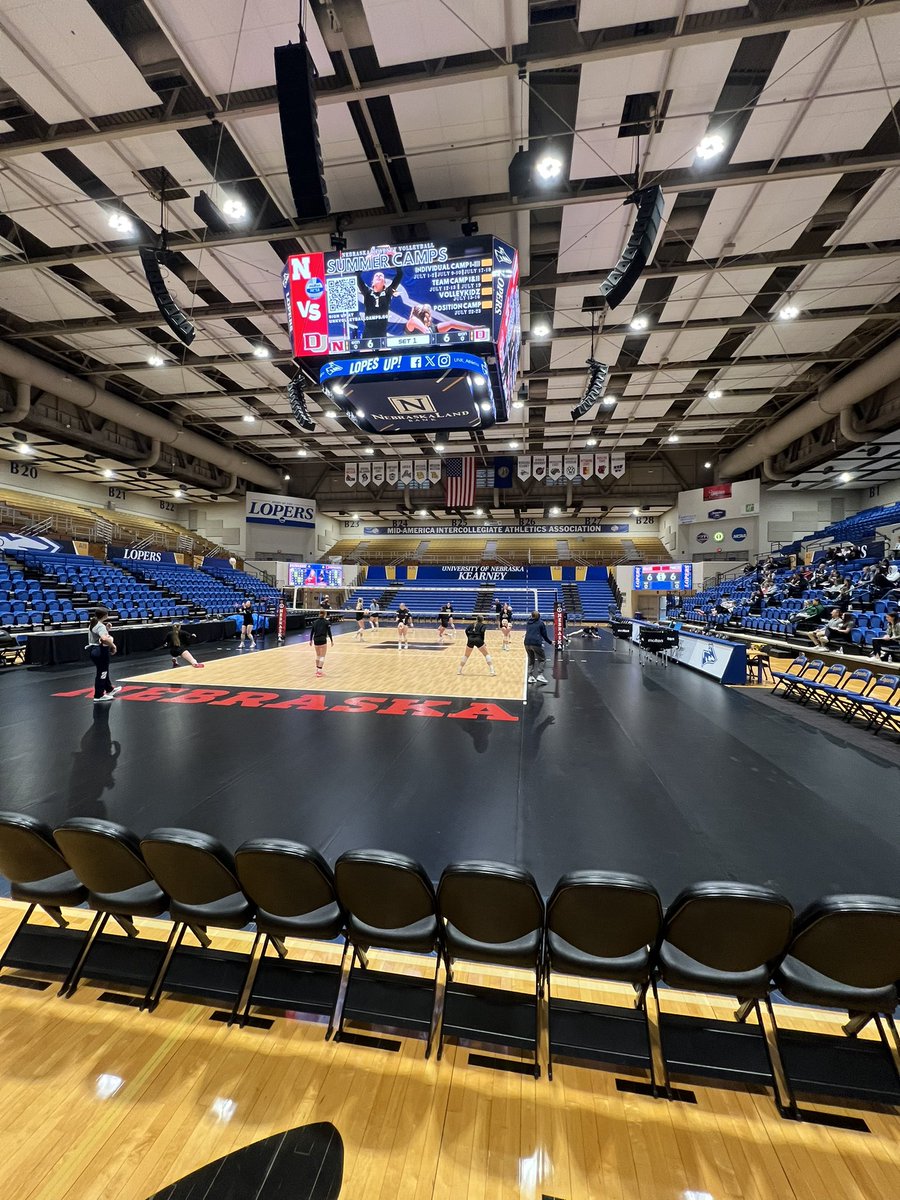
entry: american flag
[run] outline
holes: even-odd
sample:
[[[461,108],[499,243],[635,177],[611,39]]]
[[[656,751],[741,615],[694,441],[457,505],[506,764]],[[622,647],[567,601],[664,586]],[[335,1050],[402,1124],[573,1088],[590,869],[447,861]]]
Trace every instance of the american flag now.
[[[462,507],[471,507],[475,501],[476,477],[476,465],[474,457],[453,457],[444,460],[444,478],[445,500],[447,508]]]

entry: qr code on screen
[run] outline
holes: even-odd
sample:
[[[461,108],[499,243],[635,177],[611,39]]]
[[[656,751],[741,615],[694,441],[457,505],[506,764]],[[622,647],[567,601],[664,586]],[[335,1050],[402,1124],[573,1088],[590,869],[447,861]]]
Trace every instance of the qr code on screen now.
[[[328,279],[326,285],[327,291],[328,313],[333,316],[348,314],[356,315],[358,311],[358,299],[357,282],[355,277],[337,277],[339,278]]]

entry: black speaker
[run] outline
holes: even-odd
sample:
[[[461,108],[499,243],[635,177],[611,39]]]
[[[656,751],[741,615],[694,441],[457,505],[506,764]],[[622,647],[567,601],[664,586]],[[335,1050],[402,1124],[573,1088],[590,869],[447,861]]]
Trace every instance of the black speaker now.
[[[591,372],[589,381],[582,398],[576,407],[571,410],[571,416],[573,420],[577,420],[588,412],[590,408],[600,400],[606,388],[609,374],[609,366],[591,358],[586,362]]]
[[[201,190],[194,200],[193,207],[194,211],[197,215],[212,232],[221,233],[228,233],[232,228],[224,216],[205,191]]]
[[[637,204],[637,214],[630,238],[619,260],[599,289],[609,308],[615,308],[631,290],[645,267],[656,239],[662,219],[664,205],[662,188],[657,185],[634,192],[627,202]]]
[[[302,384],[302,376],[298,374],[289,383],[287,389],[288,398],[293,416],[298,425],[307,432],[313,432],[316,426],[308,411]]]
[[[297,217],[302,220],[328,217],[330,210],[325,184],[322,157],[319,139],[314,85],[316,73],[302,29],[299,42],[278,47],[274,49],[275,72],[284,154]]]
[[[175,335],[186,345],[190,345],[195,338],[195,328],[169,292],[162,277],[160,267],[160,256],[163,252],[141,247],[139,252],[144,272],[154,300],[162,316]]]

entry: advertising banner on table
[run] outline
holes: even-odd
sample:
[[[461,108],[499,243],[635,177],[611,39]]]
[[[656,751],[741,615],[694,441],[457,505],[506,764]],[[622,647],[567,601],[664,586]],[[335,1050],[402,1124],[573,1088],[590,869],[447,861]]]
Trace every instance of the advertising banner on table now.
[[[413,463],[409,460],[401,460],[399,466],[399,481],[401,485],[405,486],[410,484],[413,480],[414,476]]]
[[[527,455],[518,456],[517,463],[517,476],[520,481],[526,481],[531,477],[532,465],[532,461],[531,456]]]
[[[579,473],[582,479],[586,480],[591,478],[594,472],[594,458],[593,454],[583,454],[579,456]]]
[[[436,484],[440,482],[442,473],[441,458],[429,458],[427,465],[427,475],[429,483]]]
[[[360,463],[358,469],[358,477],[360,486],[367,487],[371,480],[371,464],[367,463]]]
[[[604,479],[609,474],[610,458],[609,453],[598,453],[594,455],[595,467],[595,473],[600,480]]]
[[[385,465],[385,481],[389,486],[393,486],[397,485],[399,478],[399,462],[395,460],[390,460]]]
[[[539,481],[544,480],[547,476],[547,455],[534,455],[532,458],[532,473],[534,478]]]
[[[312,529],[315,527],[316,513],[316,500],[273,494],[267,494],[247,491],[245,500],[246,522],[250,524],[263,524]]]
[[[559,454],[552,454],[548,456],[547,477],[550,481],[557,481],[562,478],[563,468],[563,457]]]
[[[576,454],[566,454],[564,457],[564,470],[563,468],[564,477],[568,480],[573,480],[579,477],[579,456]]]
[[[611,455],[611,472],[614,478],[623,478],[625,471],[625,454],[622,452],[613,452]]]
[[[373,486],[379,487],[384,484],[385,476],[385,463],[382,461],[376,461],[372,463],[372,482]]]
[[[357,480],[357,463],[345,463],[345,486],[352,487],[356,486]]]

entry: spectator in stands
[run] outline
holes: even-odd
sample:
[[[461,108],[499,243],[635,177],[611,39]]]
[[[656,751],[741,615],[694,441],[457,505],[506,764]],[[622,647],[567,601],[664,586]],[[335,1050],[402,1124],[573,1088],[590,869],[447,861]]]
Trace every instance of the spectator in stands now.
[[[248,595],[240,608],[241,619],[240,648],[243,650],[245,639],[248,639],[250,648],[255,648],[254,631],[254,617],[252,600]]]
[[[894,545],[893,550],[893,558],[896,560],[900,560],[900,538],[899,536]]]
[[[836,599],[841,592],[845,585],[845,580],[836,570],[832,570],[830,574],[823,584],[822,589],[827,599]]]
[[[880,636],[873,639],[871,646],[872,655],[884,661],[896,661],[900,656],[900,620],[895,612],[889,612],[885,614],[886,628]]]
[[[818,598],[810,598],[803,608],[792,615],[791,620],[794,626],[794,632],[807,632],[820,626],[825,610],[823,603]]]
[[[229,557],[229,564],[232,570],[237,570],[237,558],[233,555]]]
[[[875,569],[870,582],[870,588],[872,599],[880,599],[896,588],[896,583],[891,580],[889,572],[891,567],[888,561],[884,559]]]
[[[833,599],[832,605],[837,607],[844,611],[848,610],[852,601],[852,586],[849,580],[844,580],[840,589],[837,594]]]
[[[546,683],[547,681],[543,673],[546,660],[543,644],[553,645],[539,611],[534,610],[525,627],[524,643],[528,659],[528,683]]]
[[[329,641],[334,645],[326,608],[321,608],[311,626],[310,643],[313,647],[316,658],[316,676],[320,678],[323,674],[324,663]]]
[[[757,616],[761,614],[764,602],[764,597],[758,586],[751,592],[748,603],[748,609],[749,615]]]
[[[88,633],[88,651],[95,668],[94,694],[93,698],[95,702],[111,701],[121,689],[112,685],[109,673],[110,657],[116,653],[116,646],[110,630],[110,616],[106,609],[96,609],[91,614]]]
[[[477,649],[484,658],[489,668],[490,676],[496,675],[491,656],[485,644],[486,628],[482,614],[476,614],[472,623],[465,630],[467,642],[463,652],[463,656],[459,664],[457,674],[461,675],[468,660],[473,650]]]
[[[808,587],[807,582],[800,573],[796,572],[789,577],[785,585],[785,592],[791,599],[801,599]]]
[[[166,646],[172,658],[172,667],[178,667],[180,660],[196,668],[202,668],[206,665],[197,661],[186,647],[191,642],[197,640],[195,635],[182,629],[181,621],[174,623],[166,638]]]
[[[809,636],[815,642],[823,646],[831,647],[852,644],[852,630],[856,619],[849,613],[834,608],[831,613],[831,617],[824,627],[811,632]]]

